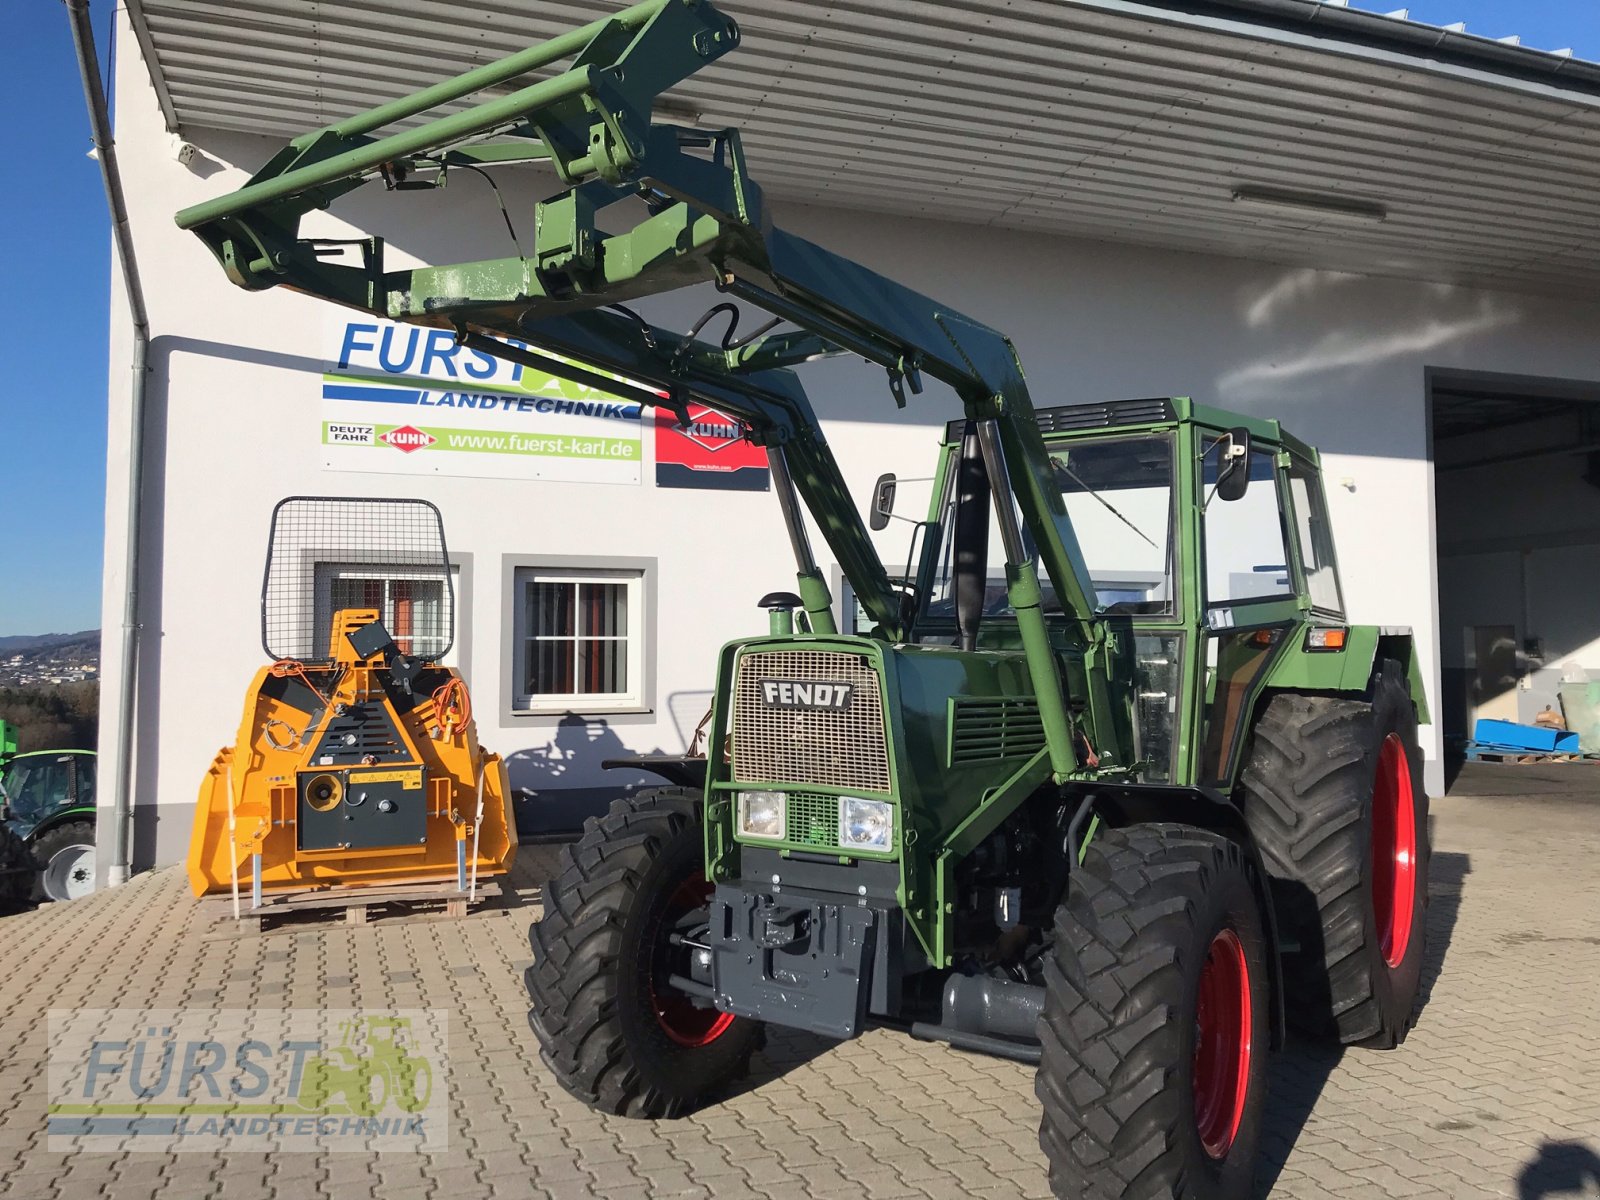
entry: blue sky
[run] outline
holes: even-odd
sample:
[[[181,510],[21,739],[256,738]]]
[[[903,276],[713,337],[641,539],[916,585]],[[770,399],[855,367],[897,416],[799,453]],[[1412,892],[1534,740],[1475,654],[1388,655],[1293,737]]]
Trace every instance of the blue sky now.
[[[0,226],[0,261],[6,265],[6,286],[0,289],[0,328],[11,380],[0,404],[0,443],[4,464],[0,514],[0,635],[74,630],[98,626],[104,497],[106,355],[110,261],[109,226],[95,162],[86,157],[89,135],[64,6],[57,0],[27,0],[9,5],[6,37],[0,40],[0,108],[19,117],[11,123],[12,163]],[[1600,5],[1590,0],[1416,0],[1406,5],[1413,19],[1441,25],[1465,20],[1470,32],[1496,37],[1518,34],[1526,45],[1550,49],[1572,46],[1580,57],[1600,60]],[[111,0],[93,0],[92,8],[104,57]],[[1384,12],[1401,7],[1405,0],[1357,0],[1354,6]]]
[[[14,148],[0,223],[0,261],[6,268],[0,292],[0,342],[8,365],[0,414],[0,635],[77,630],[99,626],[104,487],[106,375],[110,265],[109,224],[96,163],[85,155],[91,144],[65,7],[57,0],[28,0],[7,6],[6,35],[0,42],[0,108],[12,115],[8,136]],[[98,1],[90,7],[103,40],[112,4]]]

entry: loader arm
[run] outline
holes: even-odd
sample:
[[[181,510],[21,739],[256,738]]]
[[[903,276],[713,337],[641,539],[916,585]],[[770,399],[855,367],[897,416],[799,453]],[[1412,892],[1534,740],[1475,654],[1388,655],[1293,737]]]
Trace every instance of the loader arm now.
[[[1093,588],[1039,433],[1018,357],[1005,336],[850,260],[772,226],[760,188],[748,174],[737,131],[691,130],[651,121],[658,97],[739,44],[739,27],[704,0],[648,0],[608,18],[294,140],[237,191],[179,212],[176,222],[205,240],[234,284],[253,290],[283,286],[398,321],[446,329],[474,348],[679,413],[693,399],[741,420],[750,440],[767,448],[798,560],[800,592],[817,630],[832,632],[831,596],[808,550],[793,495],[804,501],[867,612],[893,641],[906,638],[908,617],[854,505],[794,367],[821,356],[851,352],[883,366],[898,404],[929,376],[951,387],[979,426],[1008,551],[1010,588],[1058,779],[1081,773],[1071,719],[1043,618],[1036,552],[1066,615],[1066,638],[1086,659],[1089,682],[1086,718],[1094,740],[1116,743],[1106,640]],[[390,270],[379,236],[343,243],[301,235],[300,218],[373,179],[394,190],[443,186],[454,172],[530,160],[547,162],[564,188],[536,206],[533,246],[496,260]],[[725,314],[710,313],[686,333],[650,325],[627,302],[705,282],[780,319],[781,328],[744,342],[699,336],[725,328]],[[623,233],[602,232],[596,217],[614,203],[642,200],[647,214]]]

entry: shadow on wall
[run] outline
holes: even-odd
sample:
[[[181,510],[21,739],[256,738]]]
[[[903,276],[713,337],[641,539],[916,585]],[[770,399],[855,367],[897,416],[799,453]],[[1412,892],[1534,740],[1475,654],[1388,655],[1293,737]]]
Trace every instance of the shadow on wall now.
[[[670,693],[665,699],[663,713],[678,733],[680,744],[675,750],[630,746],[605,717],[588,717],[570,710],[561,716],[548,743],[519,750],[505,757],[515,802],[518,833],[535,840],[577,836],[587,818],[602,816],[614,799],[647,788],[666,785],[667,780],[648,772],[627,769],[605,770],[601,765],[608,760],[641,756],[704,752],[701,721],[710,708],[712,692],[693,690]]]
[[[591,718],[569,711],[560,718],[549,743],[516,751],[505,758],[515,803],[518,834],[542,839],[576,835],[588,817],[602,815],[613,799],[663,781],[638,771],[600,772],[602,761],[645,753],[663,753],[660,749],[645,751],[629,747],[605,718]]]
[[[1547,1141],[1541,1144],[1537,1157],[1522,1168],[1517,1179],[1519,1200],[1538,1200],[1553,1196],[1583,1196],[1600,1194],[1600,1155],[1591,1143],[1575,1141]]]

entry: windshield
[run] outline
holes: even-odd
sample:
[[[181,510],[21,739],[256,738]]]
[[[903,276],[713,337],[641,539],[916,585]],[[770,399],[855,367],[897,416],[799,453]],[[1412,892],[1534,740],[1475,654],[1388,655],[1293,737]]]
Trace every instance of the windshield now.
[[[1049,450],[1052,466],[1102,611],[1131,615],[1170,615],[1174,610],[1173,563],[1173,439],[1168,433],[1076,442]],[[925,615],[934,620],[954,619],[954,598],[950,581],[953,558],[953,499],[946,495],[942,525],[942,539]],[[985,614],[998,616],[1010,612],[1004,580],[1004,556],[997,523],[991,513]],[[1040,572],[1046,612],[1062,612],[1042,565]]]
[[[4,787],[6,802],[17,817],[25,819],[38,818],[65,802],[69,794],[68,761],[64,758],[40,758],[29,756],[13,762],[5,772]]]
[[[1173,612],[1173,445],[1170,435],[1151,435],[1077,443],[1052,451],[1051,462],[1101,607],[1112,612],[1160,616]]]

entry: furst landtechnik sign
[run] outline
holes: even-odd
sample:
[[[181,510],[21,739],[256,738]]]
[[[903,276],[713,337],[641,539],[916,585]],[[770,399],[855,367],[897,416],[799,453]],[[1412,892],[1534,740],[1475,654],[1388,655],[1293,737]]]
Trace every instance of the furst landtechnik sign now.
[[[622,484],[639,484],[643,454],[640,404],[457,345],[450,332],[365,318],[341,318],[329,324],[328,367],[321,380],[322,404],[319,439],[325,467],[332,470]]]

